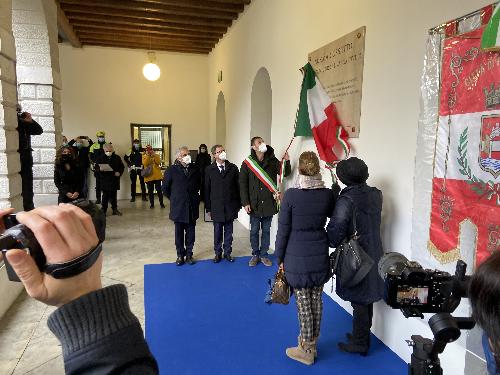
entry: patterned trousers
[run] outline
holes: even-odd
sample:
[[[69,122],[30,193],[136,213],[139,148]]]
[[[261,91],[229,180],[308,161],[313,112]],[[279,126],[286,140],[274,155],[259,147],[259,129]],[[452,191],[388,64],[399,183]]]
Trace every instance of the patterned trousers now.
[[[310,288],[294,289],[294,290],[298,311],[298,315],[300,326],[300,335],[303,340],[310,342],[319,337],[323,306],[322,297],[323,286]]]

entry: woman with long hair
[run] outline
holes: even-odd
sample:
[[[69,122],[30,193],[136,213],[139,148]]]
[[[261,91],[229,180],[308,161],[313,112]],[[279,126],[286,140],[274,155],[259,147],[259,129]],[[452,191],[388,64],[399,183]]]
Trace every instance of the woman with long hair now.
[[[69,203],[81,197],[83,188],[83,183],[82,174],[74,153],[70,146],[63,146],[56,152],[56,156],[54,172],[54,182],[59,192],[58,203]]]

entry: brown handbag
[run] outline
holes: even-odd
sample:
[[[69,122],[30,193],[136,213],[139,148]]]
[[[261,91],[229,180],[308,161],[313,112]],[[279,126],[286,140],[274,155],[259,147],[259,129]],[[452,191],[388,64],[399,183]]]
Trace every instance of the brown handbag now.
[[[275,303],[287,305],[289,302],[291,293],[290,292],[290,287],[285,276],[284,271],[281,267],[277,272],[274,279],[274,283],[272,287],[272,292],[271,297],[272,303]]]

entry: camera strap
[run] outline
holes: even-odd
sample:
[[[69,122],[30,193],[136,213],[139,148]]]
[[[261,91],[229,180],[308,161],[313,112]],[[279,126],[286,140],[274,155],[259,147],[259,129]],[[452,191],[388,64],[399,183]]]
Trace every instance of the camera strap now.
[[[102,242],[97,245],[97,246],[86,253],[77,258],[71,260],[67,262],[59,263],[47,263],[44,267],[43,272],[57,279],[61,279],[68,278],[75,276],[84,272],[94,265],[98,258],[102,250]]]

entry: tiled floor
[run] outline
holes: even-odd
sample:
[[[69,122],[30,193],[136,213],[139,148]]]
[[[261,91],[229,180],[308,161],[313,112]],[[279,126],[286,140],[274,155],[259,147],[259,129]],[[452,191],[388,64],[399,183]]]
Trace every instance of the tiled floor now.
[[[157,206],[154,210],[149,209],[149,203],[138,201],[134,203],[120,201],[119,206],[124,215],[120,217],[108,216],[107,237],[104,248],[103,285],[122,283],[127,286],[132,310],[138,317],[144,327],[144,289],[143,264],[174,262],[176,257],[174,242],[173,224],[168,218],[169,208],[161,209]],[[0,321],[0,375],[15,374],[59,375],[64,373],[61,349],[56,339],[48,329],[46,323],[47,318],[54,309],[32,299],[23,293]],[[194,252],[197,259],[213,258],[213,225],[199,220],[196,231],[197,238]],[[233,256],[250,255],[248,232],[241,224],[235,222],[233,250]]]

